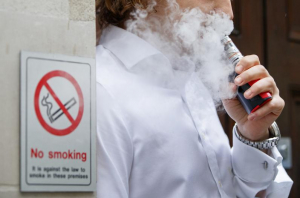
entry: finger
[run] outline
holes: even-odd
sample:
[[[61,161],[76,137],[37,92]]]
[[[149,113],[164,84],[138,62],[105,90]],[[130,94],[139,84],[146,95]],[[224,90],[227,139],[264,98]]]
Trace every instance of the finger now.
[[[256,65],[247,70],[243,72],[239,75],[236,77],[234,81],[236,85],[241,86],[251,81],[261,79],[270,76],[268,72],[265,68],[264,66],[260,65]]]
[[[281,97],[277,96],[276,96],[269,102],[259,109],[253,113],[252,113],[248,116],[248,120],[255,121],[253,120],[258,120],[267,116],[270,114],[272,114],[277,117],[280,115],[285,105],[285,103],[283,99]]]
[[[260,80],[256,82],[244,93],[244,97],[247,99],[250,99],[257,95],[261,93],[268,92],[269,92],[273,95],[278,94],[278,89],[274,80],[270,75],[269,77],[263,78]]]
[[[236,92],[238,87],[237,86],[237,85],[233,83],[229,83],[229,87],[232,93],[235,93]]]
[[[236,73],[240,74],[241,73],[246,70],[254,66],[259,65],[260,65],[259,57],[256,55],[251,55],[243,57],[237,65],[235,69]]]

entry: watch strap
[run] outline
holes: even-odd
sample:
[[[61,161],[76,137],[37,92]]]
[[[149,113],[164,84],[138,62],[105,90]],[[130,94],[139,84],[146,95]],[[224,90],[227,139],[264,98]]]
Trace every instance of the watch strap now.
[[[242,142],[246,144],[247,145],[251,146],[255,148],[263,150],[264,149],[270,149],[276,146],[278,143],[280,139],[280,136],[276,136],[260,142],[251,141],[242,136],[238,131],[237,124],[235,124],[234,128],[233,128],[235,136]],[[278,132],[280,133],[279,130]]]

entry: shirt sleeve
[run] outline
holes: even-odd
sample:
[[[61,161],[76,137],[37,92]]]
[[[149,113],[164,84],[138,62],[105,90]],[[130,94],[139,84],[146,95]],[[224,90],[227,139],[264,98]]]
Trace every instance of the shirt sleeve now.
[[[282,157],[276,147],[269,150],[269,155],[266,154],[255,148],[245,144],[238,140],[236,136],[233,134],[232,162],[234,176],[234,186],[238,197],[245,197],[254,198],[257,193],[263,190],[266,190],[268,198],[288,198],[293,182],[287,174],[281,164],[282,160]]]
[[[131,138],[125,125],[122,117],[122,113],[119,107],[111,96],[101,84],[97,83],[97,163],[98,169],[97,178],[97,198],[127,198],[129,195],[129,180],[133,157],[133,148]]]

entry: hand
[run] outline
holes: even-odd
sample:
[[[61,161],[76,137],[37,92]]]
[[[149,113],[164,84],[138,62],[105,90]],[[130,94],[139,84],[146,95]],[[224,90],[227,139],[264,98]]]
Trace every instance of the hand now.
[[[274,80],[267,71],[264,66],[260,65],[259,58],[255,55],[252,55],[243,57],[237,65],[235,69],[236,73],[239,74],[235,79],[233,89],[237,90],[237,86],[241,86],[251,81],[260,79],[247,90],[244,94],[246,99],[250,99],[259,94],[265,92],[270,92],[273,96],[272,100],[267,103],[262,107],[253,113],[252,112],[249,116],[241,104],[237,99],[233,99],[223,100],[224,107],[229,115],[237,124],[239,130],[244,137],[250,140],[255,141],[262,141],[270,137],[269,136],[268,127],[278,118],[281,113],[283,109],[285,104],[283,99],[279,95],[279,91]]]

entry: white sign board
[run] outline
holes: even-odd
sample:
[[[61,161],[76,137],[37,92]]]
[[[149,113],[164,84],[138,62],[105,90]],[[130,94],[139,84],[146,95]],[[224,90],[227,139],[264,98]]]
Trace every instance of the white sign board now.
[[[27,52],[21,51],[21,112],[21,181],[21,191],[37,191],[41,192],[46,191],[95,191],[96,185],[96,142],[95,132],[96,128],[95,121],[95,63],[94,59]]]

